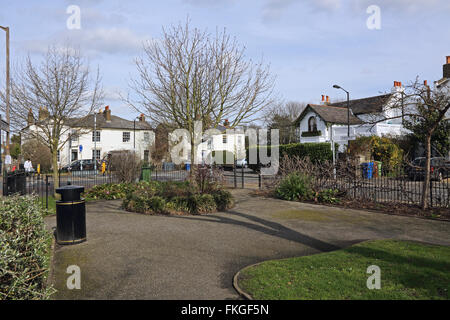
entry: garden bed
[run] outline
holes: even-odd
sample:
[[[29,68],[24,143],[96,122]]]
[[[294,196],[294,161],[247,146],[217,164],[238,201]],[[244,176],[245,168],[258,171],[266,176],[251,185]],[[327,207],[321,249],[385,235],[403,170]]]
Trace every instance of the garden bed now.
[[[93,187],[84,193],[84,197],[88,200],[98,200],[103,199],[108,200],[123,199],[122,207],[127,211],[145,214],[173,214],[171,215],[204,214],[226,210],[233,206],[233,199],[230,192],[219,187],[219,184],[210,184],[205,187],[199,188],[197,184],[189,181],[183,182],[176,182],[142,181],[137,183],[106,184]]]

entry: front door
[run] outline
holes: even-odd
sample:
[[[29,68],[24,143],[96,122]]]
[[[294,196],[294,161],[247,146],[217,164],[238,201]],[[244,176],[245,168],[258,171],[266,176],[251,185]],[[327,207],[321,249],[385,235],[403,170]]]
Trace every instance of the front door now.
[[[77,149],[73,149],[71,152],[71,162],[74,161],[78,160],[78,151]]]

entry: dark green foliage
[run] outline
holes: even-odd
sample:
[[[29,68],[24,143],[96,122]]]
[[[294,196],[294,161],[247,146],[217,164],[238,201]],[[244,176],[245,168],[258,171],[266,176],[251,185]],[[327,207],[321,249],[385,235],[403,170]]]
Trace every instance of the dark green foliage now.
[[[41,206],[35,198],[27,196],[26,197],[12,196],[0,199],[0,300],[13,299],[48,299],[54,289],[46,287],[46,279],[49,267],[49,261],[51,246],[51,235],[45,228],[43,217],[47,213]]]
[[[318,131],[305,131],[301,133],[301,136],[304,137],[308,137],[321,136],[322,134],[320,130]]]
[[[228,191],[218,188],[212,189],[207,192],[201,193],[196,186],[197,185],[190,182],[160,182],[153,181],[149,182],[142,182],[135,184],[133,188],[128,189],[127,193],[122,206],[129,211],[150,214],[202,214],[230,208],[232,204],[232,196]]]
[[[297,156],[301,158],[309,157],[312,162],[331,161],[333,156],[330,143],[294,143],[290,144],[277,146],[279,147],[279,155],[280,159],[286,155],[290,157],[293,156]],[[254,147],[247,150],[247,157],[249,164],[249,168],[250,168],[256,171],[259,171],[261,167],[259,156],[259,148],[263,148],[268,150],[264,150],[269,157],[271,154],[271,149],[274,146],[263,146],[261,147]],[[257,164],[252,164],[249,155],[251,150],[256,151],[257,157]]]
[[[215,190],[211,193],[217,206],[218,211],[219,210],[226,210],[232,207],[233,203],[233,198],[230,192],[226,191],[227,190],[217,189],[219,190]]]
[[[294,200],[311,200],[313,197],[313,191],[311,187],[311,178],[303,174],[295,172],[290,174],[283,179],[275,190],[277,197],[281,198],[281,199],[293,201]]]

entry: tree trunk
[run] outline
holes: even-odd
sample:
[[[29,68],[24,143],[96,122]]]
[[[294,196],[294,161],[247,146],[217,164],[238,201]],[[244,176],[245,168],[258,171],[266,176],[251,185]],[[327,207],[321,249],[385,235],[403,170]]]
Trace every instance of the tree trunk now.
[[[59,186],[58,166],[57,159],[57,151],[54,147],[52,154],[52,165],[53,171],[52,175],[53,175],[54,194],[55,195],[53,195],[55,199],[58,199],[59,194],[56,193],[56,188],[60,187]]]
[[[431,155],[431,135],[432,134],[428,133],[426,139],[426,161],[424,171],[425,169],[424,183],[423,181],[422,196],[421,205],[424,210],[428,208],[429,187],[430,183],[430,179]]]

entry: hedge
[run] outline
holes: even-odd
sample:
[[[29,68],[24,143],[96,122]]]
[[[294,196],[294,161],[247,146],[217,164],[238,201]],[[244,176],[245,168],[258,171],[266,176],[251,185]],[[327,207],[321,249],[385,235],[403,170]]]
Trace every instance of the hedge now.
[[[330,143],[293,143],[291,144],[283,145],[279,145],[279,155],[280,159],[285,155],[290,156],[308,157],[314,162],[331,161],[333,156]],[[246,149],[247,154],[246,154],[249,164],[249,168],[258,171],[262,166],[260,162],[259,155],[259,147],[260,146]],[[257,164],[252,164],[249,155],[251,149],[254,153],[255,148],[257,153]],[[270,158],[272,146],[264,146],[263,148],[267,148],[267,154]]]
[[[28,196],[24,197],[14,196],[9,197],[0,198],[0,300],[7,299],[48,299],[54,289],[46,287],[46,281],[49,268],[51,244],[51,235],[45,228],[44,222],[43,218],[46,212],[34,197]]]

